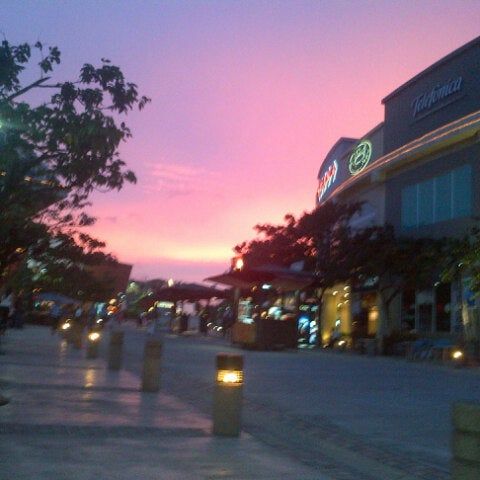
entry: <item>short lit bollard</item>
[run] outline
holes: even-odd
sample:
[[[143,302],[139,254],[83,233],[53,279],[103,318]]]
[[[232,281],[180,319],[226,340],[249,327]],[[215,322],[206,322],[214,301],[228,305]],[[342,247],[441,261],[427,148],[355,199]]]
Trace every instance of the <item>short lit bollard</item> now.
[[[148,339],[145,345],[142,378],[142,391],[149,392],[157,392],[160,388],[160,372],[162,348],[162,344],[160,340],[152,339]]]
[[[70,340],[70,336],[72,328],[72,325],[70,319],[68,319],[60,325],[60,334],[62,338],[67,340],[68,341]]]
[[[454,429],[452,443],[453,456],[452,467],[452,480],[461,480],[480,479],[480,403],[454,403],[452,414]]]
[[[98,353],[101,336],[102,335],[98,332],[94,331],[88,334],[87,339],[87,343],[86,358],[93,359],[97,358],[98,357]]]
[[[80,322],[74,322],[70,330],[70,336],[72,344],[75,349],[79,350],[83,347],[82,346],[83,327]]]
[[[459,367],[464,366],[465,364],[465,355],[463,351],[459,349],[455,349],[451,352],[450,356],[454,366]]]
[[[239,436],[241,428],[241,416],[243,389],[243,356],[221,353],[216,356],[216,378],[214,394],[213,417],[213,434],[223,436]]]
[[[108,352],[108,369],[113,370],[120,370],[122,366],[123,348],[124,332],[120,331],[112,331],[111,333]]]

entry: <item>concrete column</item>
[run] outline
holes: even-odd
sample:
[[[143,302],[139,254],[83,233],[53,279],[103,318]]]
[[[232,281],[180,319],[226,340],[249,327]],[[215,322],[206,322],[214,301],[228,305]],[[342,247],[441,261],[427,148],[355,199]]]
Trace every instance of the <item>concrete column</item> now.
[[[91,333],[87,338],[87,343],[86,358],[91,359],[99,358],[98,357],[99,345],[100,341],[100,337],[94,339],[90,337]],[[101,335],[97,331],[98,335]]]
[[[75,349],[81,350],[82,346],[83,326],[78,322],[74,322],[72,326],[70,336],[71,334],[71,341]]]
[[[142,378],[142,391],[149,392],[157,392],[160,388],[160,370],[161,364],[162,344],[160,340],[156,339],[148,339],[145,345]]]
[[[480,403],[473,403],[462,402],[453,405],[452,416],[454,429],[452,443],[453,456],[452,467],[452,480],[476,480],[480,479]]]
[[[216,377],[214,395],[213,418],[213,434],[221,436],[239,436],[241,428],[241,417],[243,390],[243,356],[239,355],[222,354],[218,354],[216,358]]]
[[[110,340],[108,354],[108,370],[120,370],[122,366],[123,356],[123,350],[124,332],[120,331],[112,331],[110,336]]]

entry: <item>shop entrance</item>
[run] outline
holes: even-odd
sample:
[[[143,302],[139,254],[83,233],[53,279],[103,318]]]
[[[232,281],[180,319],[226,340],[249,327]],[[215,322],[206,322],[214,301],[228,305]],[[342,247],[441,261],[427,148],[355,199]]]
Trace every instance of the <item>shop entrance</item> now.
[[[379,316],[378,300],[376,291],[371,291],[369,292],[360,292],[355,295],[355,299],[352,305],[352,338],[359,338],[374,337],[377,332]]]

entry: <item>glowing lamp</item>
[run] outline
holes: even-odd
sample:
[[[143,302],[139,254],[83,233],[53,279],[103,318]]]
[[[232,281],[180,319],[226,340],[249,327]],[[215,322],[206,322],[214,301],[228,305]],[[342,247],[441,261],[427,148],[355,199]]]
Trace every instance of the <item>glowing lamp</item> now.
[[[242,270],[244,266],[244,262],[242,257],[234,257],[232,261],[232,268],[233,270],[238,271]]]
[[[239,355],[221,353],[217,355],[216,360],[217,367],[216,372],[216,381],[218,385],[235,387],[243,385],[243,356]]]
[[[88,336],[89,341],[93,342],[97,342],[100,338],[100,333],[96,332],[90,332]]]
[[[462,351],[460,350],[454,350],[452,353],[452,359],[456,361],[462,360],[464,355]]]
[[[71,328],[71,324],[68,322],[64,322],[66,323],[62,324],[61,329],[65,331]]]
[[[221,370],[217,370],[217,382],[223,384],[234,385],[238,385],[243,383],[243,371]]]

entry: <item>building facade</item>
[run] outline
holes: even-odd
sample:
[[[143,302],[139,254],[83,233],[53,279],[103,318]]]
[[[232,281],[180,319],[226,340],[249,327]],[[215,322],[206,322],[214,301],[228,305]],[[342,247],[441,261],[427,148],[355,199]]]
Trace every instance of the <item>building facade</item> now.
[[[341,138],[332,148],[323,161],[318,176],[319,185],[315,203],[320,209],[327,199],[343,202],[363,201],[362,213],[354,221],[358,227],[391,224],[399,236],[424,237],[434,238],[463,236],[478,222],[480,208],[480,36],[446,56],[411,79],[382,100],[385,110],[384,121],[359,139]],[[451,284],[436,284],[426,291],[406,291],[394,301],[387,330],[411,329],[426,335],[451,336],[460,332],[475,316],[475,302],[464,281],[460,280]],[[323,310],[323,337],[327,337],[335,324],[340,325],[343,333],[349,334],[355,328],[363,329],[366,335],[378,335],[379,315],[379,303],[373,279],[370,286],[366,284],[361,291],[351,291],[347,285],[340,285],[328,293]]]

